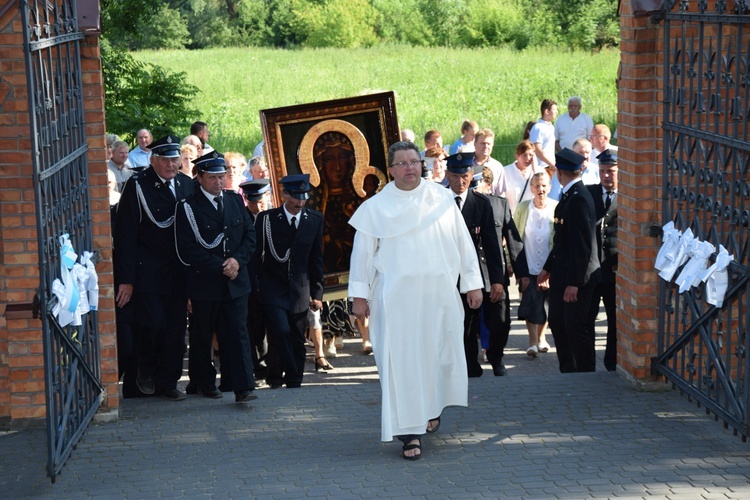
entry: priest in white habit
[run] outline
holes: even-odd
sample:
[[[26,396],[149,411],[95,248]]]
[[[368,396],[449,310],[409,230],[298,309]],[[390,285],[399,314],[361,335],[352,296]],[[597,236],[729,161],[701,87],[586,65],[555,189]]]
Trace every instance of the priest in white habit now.
[[[421,438],[425,432],[432,433],[438,430],[442,410],[448,406],[468,406],[468,378],[463,343],[463,307],[459,292],[466,293],[469,306],[476,309],[481,305],[483,284],[475,249],[463,218],[449,191],[440,185],[421,179],[422,162],[418,148],[413,143],[401,141],[392,145],[388,152],[389,172],[394,181],[386,185],[382,191],[362,204],[348,222],[356,229],[350,268],[348,295],[353,300],[352,313],[359,318],[370,317],[370,334],[382,389],[381,440],[390,442],[395,436],[403,443],[402,458],[415,461],[422,455]]]

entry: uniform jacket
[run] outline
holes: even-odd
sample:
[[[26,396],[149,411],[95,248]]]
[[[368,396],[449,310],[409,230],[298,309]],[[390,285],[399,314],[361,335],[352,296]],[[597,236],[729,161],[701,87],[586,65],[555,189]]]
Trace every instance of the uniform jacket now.
[[[323,290],[323,217],[320,212],[304,208],[299,215],[298,230],[293,230],[288,222],[283,206],[259,213],[255,223],[255,228],[258,241],[250,266],[253,283],[257,279],[260,302],[286,309],[292,313],[305,312],[309,307],[310,299],[322,300]],[[283,258],[287,251],[291,248],[288,260],[282,263],[277,261],[271,249],[272,244],[278,257]]]
[[[496,228],[492,205],[486,196],[469,189],[466,199],[461,210],[464,219],[477,252],[485,289],[485,291],[489,291],[492,284],[497,283],[505,285],[507,280],[503,258]]]
[[[241,196],[231,191],[223,190],[223,217],[200,189],[192,195],[177,205],[175,237],[179,259],[187,266],[188,278],[187,289],[188,297],[193,299],[218,301],[224,298],[236,298],[250,293],[249,262],[255,247],[255,232]],[[223,264],[226,259],[232,257],[239,263],[239,272],[234,281],[223,275]],[[214,248],[206,248],[197,240],[196,229],[204,243],[212,244],[220,234],[224,234],[222,241]],[[195,222],[194,229],[187,214],[186,206],[191,209]]]
[[[502,263],[502,268],[504,275],[504,280],[503,284],[506,286],[510,284],[509,276],[507,276],[507,271],[506,250],[510,258],[511,265],[516,276],[528,276],[528,268],[523,247],[523,241],[514,223],[508,202],[505,198],[494,195],[486,195],[492,205],[494,223],[498,241],[502,249],[502,241],[505,237],[505,244],[504,251],[501,251]]]
[[[617,195],[613,200],[608,211],[605,211],[604,194],[603,188],[601,184],[587,186],[593,199],[597,221],[596,230],[597,239],[601,269],[601,282],[614,283],[615,281],[618,260],[617,241]]]
[[[567,286],[584,287],[591,282],[596,283],[599,279],[600,267],[597,248],[595,225],[596,221],[593,200],[586,186],[579,179],[562,197],[555,210],[555,229],[553,248],[543,268],[551,274],[550,281],[550,287],[559,290],[564,290]]]
[[[193,192],[192,180],[181,172],[173,179],[176,196],[162,182],[151,166],[133,175],[126,183],[117,209],[114,235],[115,257],[115,271],[118,283],[133,284],[136,291],[160,294],[184,293],[185,273],[176,256],[174,240],[174,229],[172,225],[165,228],[158,227],[147,214],[150,212],[154,220],[160,223],[168,220],[174,216],[177,201],[185,198]],[[138,185],[142,191],[145,202],[145,207],[137,193]]]

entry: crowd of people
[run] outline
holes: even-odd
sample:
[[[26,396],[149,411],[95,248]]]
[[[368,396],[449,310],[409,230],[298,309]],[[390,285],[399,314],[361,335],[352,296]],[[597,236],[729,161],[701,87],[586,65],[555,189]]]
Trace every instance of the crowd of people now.
[[[416,146],[414,133],[407,129],[388,152],[388,172],[393,180],[359,206],[348,221],[355,231],[349,271],[349,301],[323,302],[325,215],[305,206],[311,190],[310,174],[288,175],[272,187],[261,143],[249,161],[239,152],[218,153],[209,144],[208,125],[196,121],[187,137],[166,136],[155,140],[147,129],[138,130],[133,151],[115,136],[107,136],[108,170],[112,206],[119,362],[125,398],[155,394],[177,402],[186,396],[177,386],[187,351],[189,381],[185,392],[215,399],[233,391],[236,403],[251,401],[262,380],[271,388],[302,386],[307,341],[314,347],[314,369],[332,370],[328,358],[335,354],[336,336],[329,333],[337,319],[363,335],[363,352],[375,354],[383,395],[381,439],[403,441],[402,458],[420,459],[423,434],[437,432],[444,407],[467,404],[467,378],[483,375],[482,361],[489,363],[495,376],[508,375],[503,359],[512,321],[509,292],[513,276],[521,294],[517,317],[528,329],[527,356],[532,359],[553,349],[545,334],[549,324],[561,372],[595,371],[594,324],[602,299],[607,316],[606,370],[616,368],[615,276],[617,268],[617,147],[610,144],[611,131],[582,112],[581,98],[570,97],[566,114],[558,117],[558,104],[549,98],[541,102],[539,119],[525,128],[508,166],[492,157],[495,133],[471,120],[463,121],[458,139],[447,147],[437,129],[425,132],[423,151]],[[273,208],[272,189],[283,203]]]

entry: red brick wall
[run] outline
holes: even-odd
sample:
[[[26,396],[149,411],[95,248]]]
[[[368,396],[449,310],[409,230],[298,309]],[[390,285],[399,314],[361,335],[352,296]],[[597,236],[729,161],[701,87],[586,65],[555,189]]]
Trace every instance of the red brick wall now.
[[[658,322],[658,277],[653,267],[656,255],[661,244],[660,239],[649,236],[649,229],[651,225],[661,226],[661,114],[662,60],[661,56],[663,32],[661,26],[650,21],[648,17],[634,17],[631,2],[623,0],[620,4],[621,47],[621,67],[618,96],[618,144],[619,152],[618,239],[619,265],[617,281],[618,329],[618,365],[632,376],[639,379],[649,377],[650,369],[650,358],[656,354]]]
[[[7,309],[32,302],[39,280],[36,222],[25,62],[23,52],[22,21],[18,7],[14,5],[0,17],[0,424],[45,416],[44,371],[41,321],[26,317],[28,313],[13,313]],[[102,377],[106,392],[103,411],[116,411],[118,404],[115,329],[112,281],[110,222],[105,159],[103,95],[98,39],[88,36],[81,44],[84,105],[89,149],[88,160],[91,176],[91,205],[93,217],[94,251],[100,253],[100,261],[97,265],[100,286],[99,323]]]

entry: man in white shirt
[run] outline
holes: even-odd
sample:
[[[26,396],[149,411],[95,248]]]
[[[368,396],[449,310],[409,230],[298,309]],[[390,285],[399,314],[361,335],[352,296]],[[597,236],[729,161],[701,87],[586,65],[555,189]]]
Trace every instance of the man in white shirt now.
[[[610,150],[617,157],[618,147],[610,144],[611,136],[611,132],[608,126],[604,124],[598,124],[593,127],[590,137],[590,141],[592,145],[592,149],[591,156],[589,160],[590,168],[594,169],[598,171],[599,165],[598,156],[605,150]]]
[[[504,196],[505,190],[505,172],[502,164],[490,156],[494,145],[494,139],[495,135],[492,130],[486,128],[480,130],[475,134],[474,143],[475,150],[474,157],[474,174],[481,174],[484,167],[488,167],[492,170],[494,178],[491,188],[491,193],[498,196]]]
[[[568,113],[561,115],[554,124],[556,142],[555,146],[557,151],[566,148],[572,149],[575,141],[580,138],[588,138],[593,128],[593,121],[589,115],[581,112],[582,104],[580,97],[576,96],[569,98],[567,102]]]
[[[153,137],[150,131],[146,129],[140,129],[137,133],[136,138],[138,145],[132,150],[130,152],[128,156],[128,161],[131,167],[131,168],[144,167],[148,167],[150,164],[151,151],[148,147],[153,141]]]
[[[544,99],[541,104],[541,117],[532,128],[530,133],[529,140],[535,145],[535,152],[538,159],[539,165],[546,168],[555,166],[555,130],[552,122],[556,119],[558,112],[558,107],[556,101],[549,99]]]

